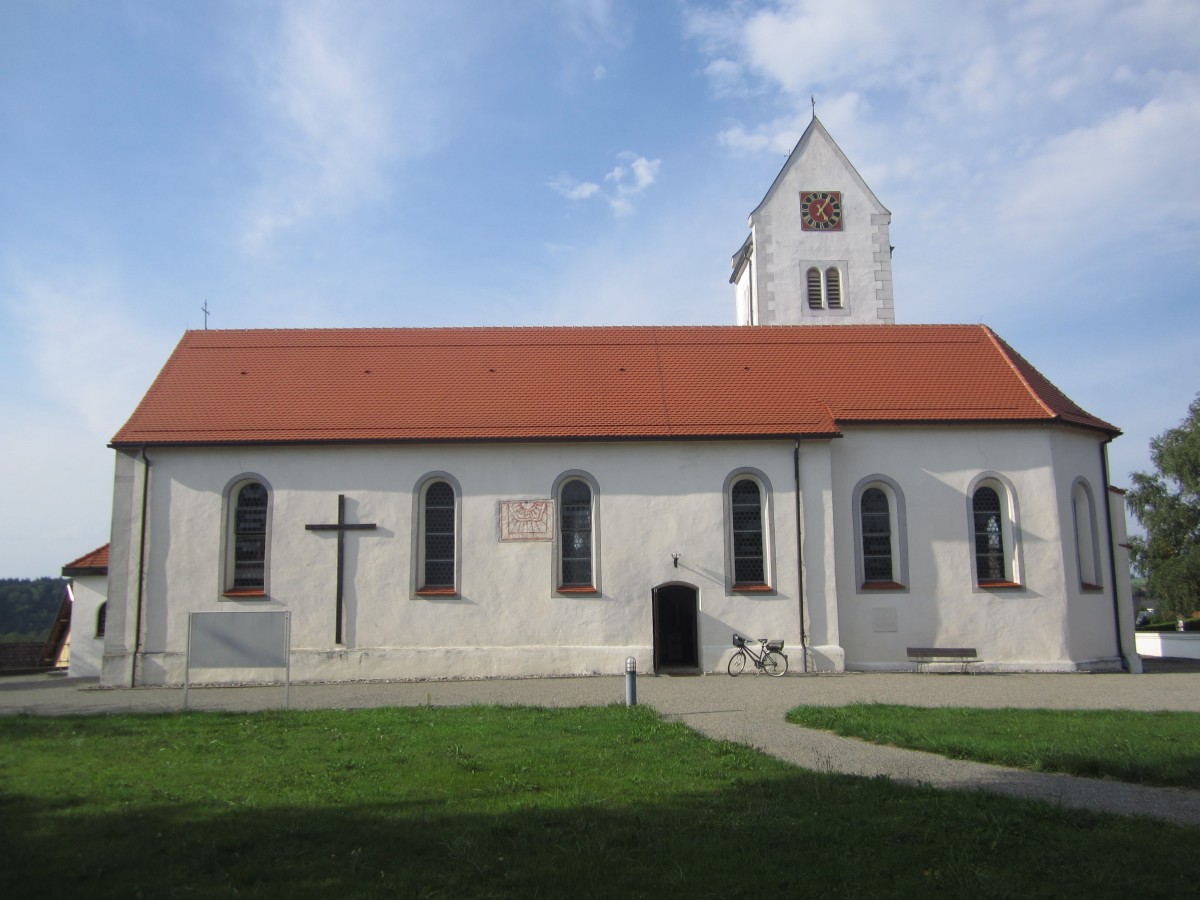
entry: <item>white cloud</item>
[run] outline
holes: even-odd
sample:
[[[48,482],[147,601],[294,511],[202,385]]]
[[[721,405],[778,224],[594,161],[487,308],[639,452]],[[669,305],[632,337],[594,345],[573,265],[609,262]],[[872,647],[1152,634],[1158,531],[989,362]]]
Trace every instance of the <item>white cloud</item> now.
[[[738,62],[723,57],[712,61],[705,68],[705,74],[709,81],[713,94],[718,97],[734,96],[742,94],[747,90],[744,71],[744,67]]]
[[[619,164],[605,176],[605,180],[611,184],[611,189],[607,196],[610,207],[617,216],[624,216],[631,214],[634,209],[633,200],[642,194],[656,179],[662,160],[650,160],[628,151],[620,153],[619,158],[626,164]]]
[[[622,152],[618,157],[628,163],[628,168],[624,165],[618,165],[609,173],[605,176],[606,180],[613,182],[619,192],[633,194],[640,193],[653,183],[656,177],[661,161],[656,159],[652,161],[630,152]]]
[[[870,0],[857,3],[796,2],[753,13],[743,27],[743,48],[750,64],[780,83],[785,90],[799,95],[852,70],[864,59],[873,61],[872,69],[889,65],[904,42],[913,11],[901,0]]]
[[[478,34],[455,20],[455,8],[390,11],[378,7],[310,1],[284,4],[265,35],[260,28],[243,37],[234,67],[240,71],[252,59],[256,74],[251,86],[251,100],[260,109],[260,184],[245,215],[243,238],[247,249],[256,249],[280,233],[314,219],[344,214],[387,199],[394,164],[433,152],[446,141],[456,105],[447,99],[459,85],[455,75],[469,57]]]
[[[1126,107],[1085,126],[1049,138],[1007,175],[999,194],[1001,205],[1014,214],[998,211],[997,218],[1021,235],[1032,218],[1038,222],[1039,244],[1054,246],[1047,236],[1065,233],[1070,240],[1075,236],[1069,226],[1091,221],[1094,230],[1119,235],[1123,241],[1167,230],[1175,234],[1194,234],[1200,222],[1200,173],[1195,164],[1195,143],[1200,131],[1200,77],[1176,78],[1169,91],[1139,107]]]
[[[593,70],[593,79],[596,81],[603,81],[607,76],[607,69],[602,65],[597,65]]]
[[[600,191],[600,186],[592,182],[580,182],[566,175],[560,175],[546,183],[549,187],[562,196],[570,200],[586,200]]]
[[[612,0],[556,0],[553,8],[559,15],[568,34],[586,44],[614,44],[623,42],[628,32],[628,25],[615,15]]]
[[[799,116],[788,116],[755,126],[754,130],[748,130],[740,122],[718,133],[718,142],[723,146],[736,152],[754,154],[766,151],[786,155],[795,145],[803,131]]]
[[[624,151],[618,155],[618,164],[604,176],[605,188],[594,182],[581,182],[568,175],[560,175],[546,183],[550,188],[569,200],[578,201],[598,197],[605,199],[616,216],[628,216],[634,211],[634,200],[640,196],[656,181],[661,164],[659,159],[652,160],[632,152]]]
[[[843,93],[847,84],[865,96],[899,97],[912,116],[968,132],[1003,132],[1009,116],[1022,116],[1023,128],[1054,127],[1112,106],[1112,84],[1136,84],[1158,72],[1192,68],[1200,46],[1200,5],[1188,0],[1096,0],[1092,2],[993,2],[975,5],[930,4],[913,0],[862,0],[836,4],[818,0],[779,0],[765,5],[734,3],[722,10],[686,10],[687,33],[709,60],[705,70],[714,94],[725,97],[734,84],[749,92],[774,91],[801,116],[811,93],[817,94],[821,119],[826,120],[822,94]],[[724,143],[749,149],[775,148],[771,122],[756,124],[735,123],[724,130]]]
[[[285,5],[278,33],[260,61],[261,99],[268,117],[262,188],[247,218],[245,240],[252,248],[268,240],[277,232],[315,216],[338,212],[365,199],[380,182],[382,168],[393,153],[388,112],[379,91],[379,80],[371,76],[367,34],[356,33],[321,4]]]
[[[734,152],[752,154],[767,152],[786,155],[790,153],[811,121],[812,107],[806,103],[795,112],[760,124],[749,130],[739,122],[718,133],[718,143]],[[817,111],[824,124],[838,135],[841,142],[851,142],[857,133],[866,129],[863,122],[866,103],[860,94],[854,92],[817,98]]]
[[[122,304],[123,293],[113,278],[102,272],[90,271],[47,277],[16,273],[11,280],[13,294],[4,301],[22,334],[21,346],[39,395],[79,428],[105,442],[130,415],[179,335],[159,333],[127,314]]]

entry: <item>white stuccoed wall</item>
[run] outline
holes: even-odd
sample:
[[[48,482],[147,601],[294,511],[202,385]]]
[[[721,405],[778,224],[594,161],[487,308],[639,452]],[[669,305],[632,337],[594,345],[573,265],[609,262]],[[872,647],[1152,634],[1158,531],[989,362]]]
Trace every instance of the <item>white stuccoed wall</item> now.
[[[101,684],[127,687],[134,683],[134,651],[137,646],[138,623],[137,616],[142,519],[140,513],[145,483],[145,466],[136,455],[117,451],[115,455],[114,478],[108,576],[108,602],[104,654],[101,666]],[[147,516],[147,531],[150,524]]]
[[[1059,427],[852,427],[842,439],[801,442],[799,532],[792,441],[167,449],[153,451],[138,684],[181,683],[188,613],[196,610],[291,609],[294,676],[297,680],[617,673],[632,654],[644,673],[653,667],[652,588],[674,582],[697,587],[702,669],[720,671],[730,652],[730,632],[785,638],[793,668],[800,671],[800,597],[815,669],[909,669],[907,646],[975,646],[986,669],[1061,671],[1118,666],[1107,527],[1099,507],[1102,591],[1080,589],[1071,521],[1070,486],[1081,475],[1103,499],[1099,436]],[[555,478],[566,471],[588,472],[598,484],[599,596],[563,596],[555,593],[552,543],[498,543],[498,500],[549,498]],[[141,463],[118,453],[104,682],[129,684],[135,627]],[[861,478],[885,474],[903,490],[906,510],[908,578],[903,591],[862,591],[856,578],[853,491]],[[261,475],[272,489],[268,600],[229,600],[221,594],[225,491],[234,478]],[[460,484],[461,591],[455,597],[418,597],[413,574],[415,494],[424,474],[447,472]],[[1002,474],[1015,489],[1019,513],[1021,588],[984,590],[974,586],[968,490],[973,479],[987,470]],[[728,589],[723,487],[732,471],[755,469],[769,484],[769,565],[774,593],[734,594]],[[346,625],[344,647],[334,646],[336,536],[305,531],[305,524],[335,521],[337,493],[346,493],[348,521],[377,523],[377,530],[347,536],[345,577]],[[193,681],[255,680],[280,673],[199,669]],[[798,540],[805,558],[801,593]]]
[[[178,683],[183,680],[187,614],[195,610],[291,608],[294,677],[299,680],[620,672],[626,656],[635,655],[643,672],[652,668],[652,587],[677,581],[699,589],[702,666],[716,670],[728,656],[732,631],[785,638],[790,648],[800,643],[792,442],[307,448],[171,449],[153,450],[142,647],[137,683]],[[599,485],[600,596],[557,596],[554,592],[551,543],[498,543],[497,501],[548,498],[556,476],[567,470],[587,471]],[[265,478],[272,490],[268,600],[226,600],[221,593],[222,496],[231,480],[249,472]],[[722,488],[730,472],[747,466],[760,470],[771,485],[771,564],[776,592],[740,596],[727,592]],[[456,597],[417,597],[413,591],[414,495],[423,474],[449,472],[461,486],[461,585]],[[305,524],[335,521],[337,493],[347,494],[347,520],[378,523],[379,529],[347,536],[345,580],[347,619],[344,648],[333,647],[336,537],[305,531]],[[263,673],[200,669],[191,675],[194,681],[262,678]],[[122,649],[111,646],[108,682],[123,684]],[[112,546],[137,545],[135,515],[131,535]],[[125,596],[133,597],[136,578],[130,577]]]
[[[86,575],[73,577],[71,587],[73,600],[71,611],[69,677],[99,677],[104,648],[104,639],[96,637],[97,616],[101,605],[105,602],[107,589],[107,575]]]
[[[935,428],[848,428],[834,452],[835,532],[838,547],[837,574],[842,639],[848,669],[909,669],[905,651],[908,646],[972,646],[978,650],[984,669],[1048,671],[1119,667],[1111,570],[1103,508],[1096,509],[1102,557],[1102,592],[1083,591],[1079,584],[1071,509],[1071,487],[1076,477],[1086,477],[1097,499],[1105,496],[1098,435],[1059,427],[963,427]],[[888,475],[902,489],[907,513],[908,581],[903,591],[864,591],[859,587],[854,556],[853,490],[862,478],[874,475]],[[1006,477],[1015,489],[1018,511],[1020,588],[980,588],[973,582],[971,524],[968,491],[974,478],[990,470]],[[880,630],[880,623],[896,622],[896,631]]]

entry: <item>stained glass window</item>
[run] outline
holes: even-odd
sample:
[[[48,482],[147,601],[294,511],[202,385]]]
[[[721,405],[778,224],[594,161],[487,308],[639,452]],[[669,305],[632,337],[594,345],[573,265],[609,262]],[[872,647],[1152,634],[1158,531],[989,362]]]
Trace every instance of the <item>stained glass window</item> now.
[[[894,582],[893,569],[890,504],[887,494],[879,488],[870,488],[862,494],[860,509],[862,541],[863,578],[867,582]]]
[[[236,502],[234,532],[234,568],[233,589],[238,590],[262,590],[265,586],[265,567],[268,494],[266,487],[258,482],[249,482],[238,490]]]
[[[565,587],[585,587],[593,585],[592,498],[592,491],[586,482],[579,480],[570,480],[562,487],[559,499],[560,533],[560,559],[561,563],[560,584]]]
[[[977,578],[980,583],[1003,581],[1007,580],[1004,547],[1000,496],[994,488],[984,486],[977,489],[973,498],[973,505]]]
[[[732,534],[733,543],[734,579],[735,585],[760,585],[765,583],[764,547],[762,517],[762,503],[759,485],[753,479],[743,479],[734,483],[731,494]]]
[[[453,588],[455,583],[455,500],[453,488],[447,482],[439,481],[429,485],[425,494],[424,521],[424,575],[423,588]]]

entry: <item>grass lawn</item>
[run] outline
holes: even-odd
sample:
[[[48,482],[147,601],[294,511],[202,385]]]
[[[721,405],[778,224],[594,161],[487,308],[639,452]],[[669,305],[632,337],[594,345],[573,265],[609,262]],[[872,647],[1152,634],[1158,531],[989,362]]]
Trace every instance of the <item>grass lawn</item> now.
[[[974,760],[1033,770],[1119,780],[1134,783],[1200,789],[1200,714],[1188,712],[1143,712],[1123,710],[1046,710],[955,708],[930,708],[876,704],[854,704],[841,707],[799,707],[788,712],[789,722],[868,741],[937,753],[950,758]]]
[[[1200,876],[1194,852],[1200,829],[1058,808],[983,794],[956,794],[794,768],[739,745],[711,741],[644,708],[555,709],[470,707],[227,714],[0,719],[0,880],[5,896],[164,897],[605,897],[610,896],[767,897],[1164,897],[1190,894]]]

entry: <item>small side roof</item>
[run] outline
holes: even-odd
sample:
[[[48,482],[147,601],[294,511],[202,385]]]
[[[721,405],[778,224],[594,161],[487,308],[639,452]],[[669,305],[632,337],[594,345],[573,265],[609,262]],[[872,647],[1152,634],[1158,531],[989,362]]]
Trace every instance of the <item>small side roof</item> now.
[[[753,232],[746,239],[738,251],[733,257],[731,261],[732,273],[729,280],[731,284],[736,283],[743,269],[753,250]]]
[[[109,558],[109,544],[106,544],[64,565],[61,572],[64,577],[70,577],[107,574]]]

